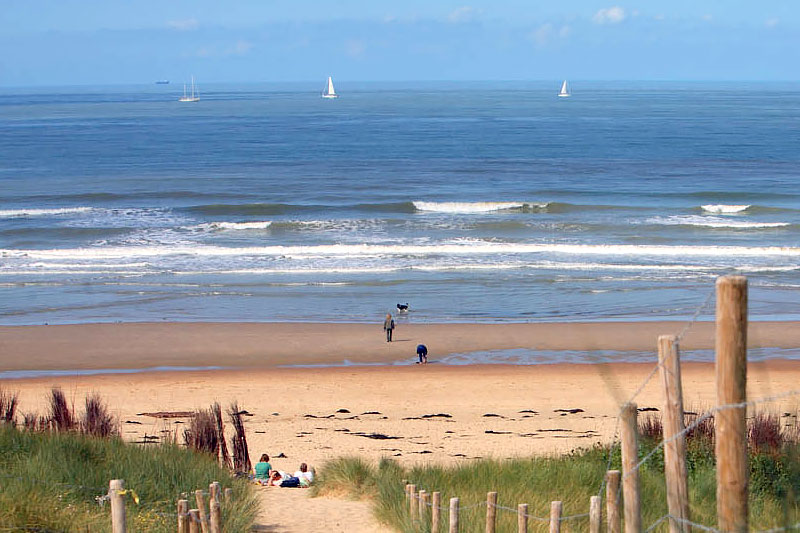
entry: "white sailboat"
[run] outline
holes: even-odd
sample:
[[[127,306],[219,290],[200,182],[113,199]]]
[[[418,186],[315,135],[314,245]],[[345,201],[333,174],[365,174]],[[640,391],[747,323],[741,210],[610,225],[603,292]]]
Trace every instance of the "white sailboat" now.
[[[185,83],[184,86],[184,90],[183,97],[179,98],[179,102],[196,102],[200,100],[199,91],[196,92],[195,88],[195,84],[194,75],[191,78],[191,91],[190,95],[187,95],[187,88]]]
[[[559,97],[567,97],[571,96],[571,93],[568,86],[567,80],[564,80],[561,87],[560,91],[558,94]]]
[[[329,76],[328,78],[326,87],[324,88],[321,96],[324,98],[336,98],[339,96],[335,92],[332,80],[332,77]]]

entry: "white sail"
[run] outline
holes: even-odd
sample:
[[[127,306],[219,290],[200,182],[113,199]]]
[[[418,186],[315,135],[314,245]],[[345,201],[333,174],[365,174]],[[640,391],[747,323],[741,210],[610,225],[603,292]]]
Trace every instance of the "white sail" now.
[[[571,93],[570,92],[568,87],[567,80],[564,80],[562,84],[560,92],[558,94],[559,97],[569,97]]]
[[[199,101],[199,90],[196,94],[195,88],[195,84],[194,77],[193,75],[191,78],[191,95],[187,97],[186,90],[186,86],[184,83],[184,96],[178,100],[181,102],[195,102]]]
[[[339,96],[335,92],[332,80],[332,77],[328,76],[327,85],[322,94],[322,98],[336,98]]]

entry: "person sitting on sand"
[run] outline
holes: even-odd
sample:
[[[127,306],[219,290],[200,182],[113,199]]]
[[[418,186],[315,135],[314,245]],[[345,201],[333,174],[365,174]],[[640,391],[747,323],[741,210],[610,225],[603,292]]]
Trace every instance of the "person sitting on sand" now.
[[[417,364],[427,364],[427,356],[428,352],[427,347],[423,344],[419,344],[416,349],[419,360]]]
[[[284,472],[278,471],[272,471],[269,481],[268,486],[275,486],[280,487],[282,482],[289,477]]]
[[[254,481],[264,484],[268,483],[270,479],[271,464],[269,462],[270,458],[269,458],[268,454],[262,454],[259,462],[255,464],[254,468],[255,476]]]
[[[386,333],[386,342],[392,342],[392,334],[395,327],[395,323],[392,317],[391,313],[387,313],[384,323],[383,328]]]
[[[294,473],[294,477],[298,478],[300,481],[300,487],[308,487],[313,481],[313,471],[309,471],[306,463],[301,463],[298,471]]]

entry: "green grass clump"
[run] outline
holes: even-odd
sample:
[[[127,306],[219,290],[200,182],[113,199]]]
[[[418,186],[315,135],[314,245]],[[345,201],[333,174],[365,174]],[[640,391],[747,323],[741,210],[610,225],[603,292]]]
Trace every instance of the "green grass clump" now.
[[[448,507],[450,497],[460,497],[460,532],[483,532],[485,525],[485,505],[476,505],[486,502],[486,492],[498,491],[498,505],[516,509],[518,503],[529,503],[529,515],[545,518],[549,517],[550,501],[563,500],[563,516],[588,513],[590,496],[599,494],[606,468],[621,469],[619,448],[597,447],[558,457],[540,457],[512,460],[482,460],[452,467],[428,466],[407,469],[388,459],[374,466],[355,458],[342,458],[327,464],[320,470],[315,493],[320,494],[348,494],[353,497],[373,499],[376,518],[401,532],[430,532],[430,511],[423,522],[410,522],[404,491],[404,479],[429,492],[441,491],[441,506]],[[750,495],[750,520],[754,529],[783,526],[800,521],[800,456],[796,444],[777,451],[751,454]],[[689,445],[688,455],[691,516],[693,521],[713,526],[716,522],[716,483],[712,441],[694,440]],[[646,528],[667,513],[664,474],[663,453],[659,450],[640,470],[643,523]],[[517,516],[512,512],[497,510],[497,532],[517,532]],[[568,531],[588,531],[588,517],[563,522],[561,527]],[[640,458],[655,448],[657,441],[643,438],[640,448]],[[548,522],[529,520],[530,531],[548,531]],[[448,512],[442,511],[442,531],[446,531]],[[655,531],[668,531],[665,522]]]
[[[248,531],[257,511],[257,501],[251,487],[244,481],[234,479],[230,471],[222,468],[211,457],[171,445],[140,446],[123,442],[120,438],[102,439],[71,433],[29,432],[0,424],[0,528],[29,528],[39,531],[110,532],[110,507],[97,505],[96,497],[107,494],[109,479],[124,479],[126,488],[134,489],[141,500],[138,506],[126,495],[129,531],[170,532],[176,528],[176,501],[181,494],[208,487],[212,481],[219,481],[223,487],[233,487],[234,493],[233,502],[224,502],[222,512],[226,532]],[[196,506],[192,496],[189,507]]]

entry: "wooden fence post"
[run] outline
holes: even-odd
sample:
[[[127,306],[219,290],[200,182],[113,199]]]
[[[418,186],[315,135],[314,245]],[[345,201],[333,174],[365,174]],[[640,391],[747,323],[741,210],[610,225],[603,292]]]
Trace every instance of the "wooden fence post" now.
[[[590,510],[589,512],[590,524],[589,533],[600,533],[601,531],[602,512],[601,507],[601,498],[598,496],[590,496]]]
[[[423,490],[420,490],[418,496],[418,515],[420,520],[424,520],[426,515],[425,516],[426,509],[427,495],[427,491]]]
[[[200,517],[198,509],[190,509],[189,512],[189,533],[200,533]]]
[[[415,516],[418,505],[416,499],[416,485],[412,484],[409,487],[409,516],[411,521],[415,520]]]
[[[716,312],[716,363],[717,407],[746,402],[747,324],[747,278],[743,276],[724,276],[717,279],[716,286],[717,295]],[[748,528],[748,464],[746,434],[746,407],[725,408],[715,413],[715,448],[717,464],[717,504],[718,528],[725,532],[746,532]]]
[[[689,527],[683,522],[679,522],[671,517],[689,521],[688,474],[686,460],[686,438],[682,433],[685,429],[682,391],[679,347],[676,336],[670,335],[660,335],[658,339],[658,350],[660,370],[664,387],[663,435],[664,445],[665,478],[667,493],[668,512],[671,516],[669,523],[670,533],[688,533]],[[672,437],[681,434],[676,438]]]
[[[518,504],[518,533],[528,533],[528,515],[527,517],[528,509],[528,504]]]
[[[449,518],[449,533],[458,533],[459,529],[459,498],[455,497],[450,499]]]
[[[121,491],[124,490],[124,480],[110,480],[109,485],[109,494],[111,511],[112,529],[113,533],[126,533],[126,512],[124,500]]]
[[[233,489],[231,488],[225,488],[224,491],[225,499],[227,502],[231,502],[233,498]]]
[[[498,494],[497,492],[488,492],[487,494],[486,507],[487,505],[486,514],[486,522],[485,529],[486,533],[495,533],[496,527],[497,500]]]
[[[203,491],[199,489],[195,491],[196,501],[200,522],[200,526],[202,533],[209,533],[208,517],[206,509]]]
[[[188,504],[188,500],[184,499],[179,499],[177,503],[177,533],[188,533],[189,529],[189,518],[188,513],[189,509]]]
[[[440,525],[440,516],[441,493],[436,491],[432,493],[431,523],[431,533],[438,533]]]
[[[215,481],[209,485],[210,503],[209,502],[210,518],[210,529],[211,533],[222,533],[221,506],[221,488],[220,483]]]
[[[622,474],[625,533],[640,533],[642,529],[641,520],[639,478],[639,474],[637,466],[638,460],[638,446],[637,407],[635,403],[626,403],[622,408],[621,419],[622,423],[621,432]]]
[[[607,528],[608,533],[620,533],[620,519],[619,502],[621,473],[619,470],[609,470],[606,475]]]
[[[560,533],[560,527],[562,511],[562,501],[552,501],[551,504],[550,518],[549,529],[550,533]]]

